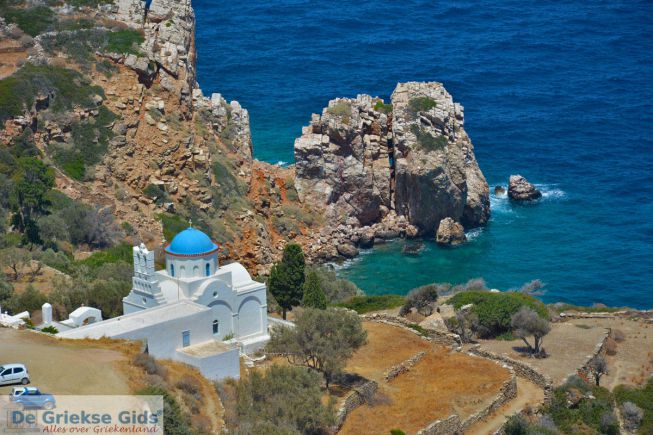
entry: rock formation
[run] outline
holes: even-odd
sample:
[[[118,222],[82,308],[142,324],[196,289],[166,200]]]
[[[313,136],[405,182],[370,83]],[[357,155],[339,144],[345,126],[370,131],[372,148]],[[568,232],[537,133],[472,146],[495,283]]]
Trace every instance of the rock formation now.
[[[511,175],[509,181],[508,195],[510,199],[518,201],[530,201],[539,199],[542,195],[540,191],[537,189],[521,175]]]
[[[353,99],[333,99],[320,115],[314,115],[309,126],[304,128],[302,136],[295,141],[296,186],[302,202],[323,206],[328,220],[334,225],[343,224],[353,217],[363,226],[403,216],[409,225],[409,232],[404,225],[401,231],[412,236],[434,234],[439,222],[446,217],[451,217],[469,227],[486,224],[489,216],[489,188],[474,156],[473,147],[463,127],[464,122],[463,107],[453,101],[441,83],[422,83],[412,82],[399,84],[392,95],[392,105],[384,104],[381,99],[362,94]]]
[[[448,217],[440,221],[436,235],[436,242],[441,245],[456,245],[464,243],[466,239],[463,226],[449,217]]]

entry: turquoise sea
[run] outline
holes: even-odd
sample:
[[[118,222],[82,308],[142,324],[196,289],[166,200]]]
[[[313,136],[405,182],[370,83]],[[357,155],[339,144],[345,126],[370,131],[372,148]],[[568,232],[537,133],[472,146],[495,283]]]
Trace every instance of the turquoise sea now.
[[[352,280],[369,293],[405,292],[415,286],[436,281],[457,283],[482,276],[492,288],[509,289],[538,278],[546,284],[545,300],[653,308],[653,19],[653,3],[647,0],[522,2],[513,0],[432,2],[425,1],[323,2],[294,0],[234,2],[194,1],[197,16],[198,80],[206,95],[217,91],[249,108],[256,157],[270,162],[293,163],[293,139],[301,134],[301,127],[332,98],[367,93],[387,98],[398,81],[421,80],[442,81],[455,99],[466,107],[466,129],[475,145],[477,158],[491,186],[507,183],[509,174],[520,173],[542,188],[545,197],[536,204],[520,206],[492,197],[492,219],[486,228],[469,232],[470,242],[459,248],[443,249],[428,241],[418,257],[401,255],[402,241],[377,247],[339,269],[340,274]]]

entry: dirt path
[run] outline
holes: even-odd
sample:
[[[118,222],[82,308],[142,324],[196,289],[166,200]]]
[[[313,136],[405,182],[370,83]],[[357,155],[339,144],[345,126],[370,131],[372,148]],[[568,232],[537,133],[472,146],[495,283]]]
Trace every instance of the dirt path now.
[[[542,403],[544,397],[544,393],[542,389],[533,383],[517,376],[517,397],[504,405],[493,413],[486,419],[470,427],[466,432],[468,434],[481,435],[492,434],[496,432],[502,425],[506,421],[508,417],[520,411],[528,405],[536,406]]]

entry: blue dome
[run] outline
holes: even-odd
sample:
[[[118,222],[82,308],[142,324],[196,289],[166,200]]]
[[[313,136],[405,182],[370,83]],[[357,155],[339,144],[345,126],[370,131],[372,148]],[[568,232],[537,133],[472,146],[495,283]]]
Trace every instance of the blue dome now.
[[[215,251],[219,247],[204,233],[194,228],[189,227],[176,235],[168,246],[164,249],[166,253],[174,255],[191,256],[206,254]]]

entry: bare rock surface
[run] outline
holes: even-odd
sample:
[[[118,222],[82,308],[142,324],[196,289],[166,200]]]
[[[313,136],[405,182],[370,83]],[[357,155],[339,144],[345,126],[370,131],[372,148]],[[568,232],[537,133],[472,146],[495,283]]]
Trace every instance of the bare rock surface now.
[[[536,200],[542,197],[541,192],[537,189],[521,175],[510,175],[508,194],[510,199],[518,201],[529,201]]]
[[[324,208],[327,222],[332,226],[344,225],[352,216],[363,226],[385,224],[375,235],[379,240],[402,236],[433,235],[442,219],[450,217],[468,227],[484,225],[489,217],[489,188],[475,158],[472,144],[464,129],[464,112],[462,106],[454,102],[441,83],[410,83],[399,83],[392,96],[392,105],[367,95],[359,95],[355,99],[341,98],[332,100],[320,115],[313,115],[311,122],[295,142],[296,185],[301,201]]]
[[[456,245],[464,243],[466,239],[463,226],[449,217],[448,217],[440,221],[437,231],[436,238],[436,242],[441,245]]]

